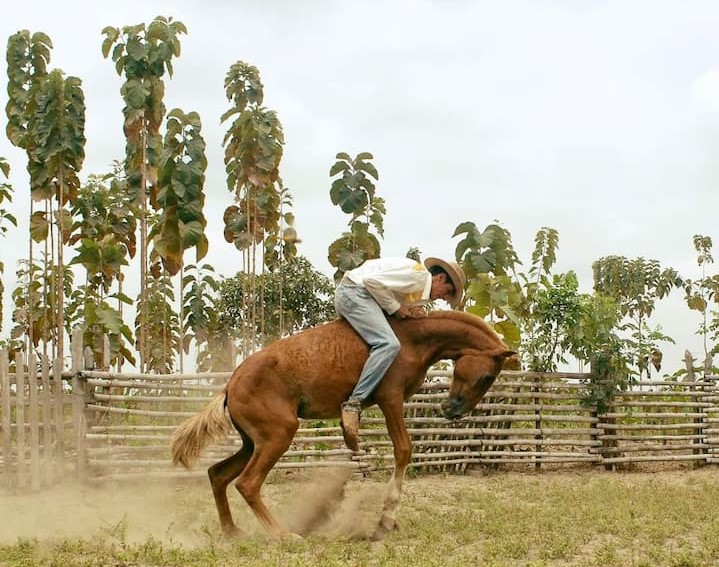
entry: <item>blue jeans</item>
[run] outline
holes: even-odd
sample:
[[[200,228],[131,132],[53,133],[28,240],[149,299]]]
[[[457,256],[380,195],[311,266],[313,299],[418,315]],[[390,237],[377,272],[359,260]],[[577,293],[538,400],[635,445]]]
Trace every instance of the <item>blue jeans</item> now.
[[[336,290],[334,304],[338,315],[346,319],[349,323],[368,345],[370,350],[358,381],[349,399],[351,401],[364,401],[375,389],[398,354],[400,349],[400,343],[390,325],[384,312],[365,288],[356,284],[344,282]]]

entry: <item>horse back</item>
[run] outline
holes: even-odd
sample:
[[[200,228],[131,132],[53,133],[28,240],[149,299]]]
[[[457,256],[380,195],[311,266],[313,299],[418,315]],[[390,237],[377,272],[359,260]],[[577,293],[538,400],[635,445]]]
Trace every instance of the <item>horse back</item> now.
[[[354,387],[368,354],[368,347],[346,321],[338,319],[300,332],[276,341],[248,357],[238,366],[227,385],[228,395],[232,397],[263,397],[283,400],[296,407],[300,417],[317,418],[333,417],[337,414],[341,401],[347,398]]]

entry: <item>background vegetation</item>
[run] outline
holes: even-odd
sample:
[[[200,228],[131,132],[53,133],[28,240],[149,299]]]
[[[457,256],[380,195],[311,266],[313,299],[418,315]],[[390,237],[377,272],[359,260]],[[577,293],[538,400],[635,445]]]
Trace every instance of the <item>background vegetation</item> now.
[[[220,275],[203,260],[210,246],[206,231],[204,181],[207,166],[201,116],[192,110],[166,109],[163,100],[187,31],[184,23],[160,15],[151,22],[103,29],[100,51],[120,76],[126,154],[109,172],[81,175],[85,151],[84,98],[80,79],[51,68],[52,41],[45,33],[22,30],[7,39],[8,101],[5,114],[7,139],[25,152],[31,186],[22,189],[0,184],[0,238],[16,240],[16,220],[6,207],[15,198],[29,198],[32,205],[26,257],[17,268],[15,282],[1,271],[0,291],[12,294],[13,313],[0,315],[2,345],[12,351],[33,349],[50,357],[67,355],[66,338],[72,327],[80,326],[99,368],[134,366],[145,372],[166,372],[184,369],[188,355],[191,365],[202,370],[226,370],[267,342],[331,318],[333,283],[300,255],[301,237],[294,227],[293,198],[281,175],[284,135],[278,112],[264,106],[264,88],[258,68],[241,60],[230,65],[223,84],[228,105],[219,118],[228,127],[223,141],[228,202],[223,214],[224,238],[236,248],[240,272]],[[469,274],[465,309],[487,319],[509,344],[521,351],[521,364],[529,370],[552,371],[574,359],[590,367],[598,379],[624,387],[640,375],[662,370],[662,345],[675,340],[651,322],[656,305],[674,290],[684,294],[687,308],[696,311],[705,357],[716,353],[719,333],[718,297],[719,275],[713,273],[712,239],[700,234],[692,239],[702,277],[692,279],[651,259],[608,256],[593,261],[594,292],[581,294],[574,271],[555,272],[560,234],[550,226],[538,229],[531,258],[521,259],[515,251],[510,231],[497,221],[483,227],[472,220],[457,220],[455,257]],[[328,197],[348,217],[347,230],[328,242],[328,257],[336,282],[345,271],[380,255],[387,207],[376,186],[381,176],[369,151],[352,156],[341,150],[328,165]],[[139,276],[137,297],[127,296],[128,278]],[[0,174],[7,180],[10,164],[0,157]],[[421,260],[421,251],[411,246],[406,253]],[[679,379],[687,369],[671,369],[670,374]]]

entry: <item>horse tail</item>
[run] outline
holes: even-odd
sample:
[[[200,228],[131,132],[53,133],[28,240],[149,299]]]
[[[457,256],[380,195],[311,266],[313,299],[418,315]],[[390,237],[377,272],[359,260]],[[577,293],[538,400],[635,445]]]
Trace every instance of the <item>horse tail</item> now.
[[[226,394],[224,393],[215,397],[201,412],[182,423],[173,434],[170,445],[173,465],[180,463],[186,468],[191,468],[197,460],[202,449],[207,443],[216,441],[227,435],[231,430],[229,421],[225,415],[225,404]]]

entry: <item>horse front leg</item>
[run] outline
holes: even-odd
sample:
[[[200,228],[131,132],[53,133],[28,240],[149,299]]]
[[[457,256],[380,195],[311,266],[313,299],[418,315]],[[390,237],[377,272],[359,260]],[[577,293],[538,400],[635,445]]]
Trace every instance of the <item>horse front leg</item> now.
[[[398,509],[405,472],[410,460],[412,448],[409,435],[404,421],[402,400],[400,397],[399,402],[380,406],[384,414],[388,432],[393,444],[395,463],[394,470],[388,486],[379,523],[371,537],[374,540],[382,540],[389,533],[397,528],[396,514]]]

